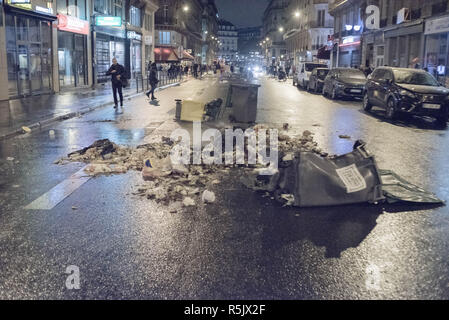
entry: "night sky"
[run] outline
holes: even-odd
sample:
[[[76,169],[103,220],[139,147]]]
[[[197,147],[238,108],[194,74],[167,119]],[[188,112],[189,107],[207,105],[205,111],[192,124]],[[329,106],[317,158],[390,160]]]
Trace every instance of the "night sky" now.
[[[268,4],[269,0],[215,0],[218,9],[220,18],[230,21],[238,27],[246,27],[261,26],[263,13]]]

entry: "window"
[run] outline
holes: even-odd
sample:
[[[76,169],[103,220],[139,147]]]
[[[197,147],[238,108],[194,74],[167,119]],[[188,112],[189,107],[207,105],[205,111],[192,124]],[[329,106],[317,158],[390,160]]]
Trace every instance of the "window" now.
[[[325,10],[318,10],[318,15],[317,22],[319,27],[323,27],[325,24]]]
[[[57,0],[57,12],[60,13],[80,18],[81,19],[86,19],[86,0]]]
[[[94,0],[94,11],[101,14],[108,15],[123,17],[123,0]]]
[[[141,27],[141,11],[139,8],[132,6],[130,6],[129,16],[130,18],[130,24],[134,26]]]
[[[169,44],[171,43],[170,39],[171,37],[171,33],[167,31],[159,31],[159,43],[162,44]]]

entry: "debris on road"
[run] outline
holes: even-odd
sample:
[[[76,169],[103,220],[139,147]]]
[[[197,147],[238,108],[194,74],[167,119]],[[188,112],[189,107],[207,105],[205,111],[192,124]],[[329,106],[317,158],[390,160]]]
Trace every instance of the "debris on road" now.
[[[187,207],[192,206],[196,205],[195,204],[195,201],[191,198],[190,197],[186,197],[185,199],[184,197],[183,204],[183,205]]]
[[[30,133],[32,130],[28,127],[26,126],[22,126],[22,129],[23,133]]]
[[[6,160],[9,161],[14,161],[15,158],[13,157],[7,157]]]
[[[205,190],[202,195],[202,201],[205,203],[211,203],[215,202],[215,194],[212,192],[208,190]]]
[[[326,206],[361,203],[366,202],[376,204],[385,200],[390,203],[400,201],[412,203],[439,204],[445,203],[432,194],[406,181],[390,171],[379,170],[373,156],[366,150],[364,141],[358,140],[354,145],[354,150],[347,154],[339,156],[321,156],[312,142],[308,141],[302,146],[310,146],[309,150],[304,151],[300,149],[290,149],[294,154],[288,153],[280,157],[279,169],[269,176],[261,175],[259,169],[255,169],[241,178],[241,182],[247,187],[253,190],[266,192],[264,197],[270,196],[285,206],[312,207],[317,206]],[[311,136],[308,132],[303,132],[302,140]]]
[[[339,138],[342,139],[351,139],[351,137],[347,135],[339,135]]]
[[[78,207],[74,206],[72,206],[71,209],[75,211],[76,210],[78,210]]]

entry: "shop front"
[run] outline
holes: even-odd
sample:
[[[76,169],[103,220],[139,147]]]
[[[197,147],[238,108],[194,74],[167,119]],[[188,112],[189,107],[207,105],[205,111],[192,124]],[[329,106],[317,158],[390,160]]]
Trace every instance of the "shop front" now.
[[[120,27],[106,27],[97,25],[95,28],[95,34],[94,38],[95,40],[94,63],[96,70],[96,79],[98,83],[103,83],[108,81],[110,77],[106,75],[106,73],[111,65],[112,58],[116,58],[119,64],[125,66],[125,43],[126,35],[124,29]]]
[[[449,53],[448,49],[449,45],[449,39],[448,35],[449,29],[449,15],[435,19],[427,20],[425,26],[425,46],[424,65],[428,70],[432,74],[439,79],[440,82],[446,84],[449,78],[449,72],[447,66],[449,62]]]
[[[338,45],[338,67],[359,67],[361,64],[361,41],[360,36],[348,36],[342,38],[340,43]]]
[[[385,30],[384,35],[385,41],[387,45],[387,51],[384,60],[387,65],[394,67],[402,67],[406,68],[409,67],[413,68],[418,67],[422,67],[422,63],[421,59],[422,55],[423,33],[423,22],[420,21],[400,25],[389,30]]]
[[[66,88],[84,86],[88,85],[87,56],[87,36],[89,33],[89,25],[88,21],[82,20],[74,17],[58,14],[58,52],[59,74],[59,83],[61,88]]]
[[[40,11],[29,10],[12,6],[5,4],[5,30],[8,77],[8,98],[21,97],[29,95],[47,93],[52,92],[52,21],[56,20],[56,16],[52,14],[52,10],[45,7]],[[48,12],[41,12],[45,9]]]

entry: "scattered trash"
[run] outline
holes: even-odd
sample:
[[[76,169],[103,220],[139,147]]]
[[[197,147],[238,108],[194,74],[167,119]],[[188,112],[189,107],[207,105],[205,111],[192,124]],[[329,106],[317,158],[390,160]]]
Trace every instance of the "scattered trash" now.
[[[22,129],[23,133],[30,133],[32,130],[28,127],[26,126],[22,126]]]
[[[49,135],[50,139],[54,139],[55,137],[55,131],[54,130],[50,130],[49,133]]]
[[[289,127],[289,124],[288,123],[284,123],[283,125],[283,129],[287,131]]]
[[[14,161],[15,158],[13,157],[7,157],[6,160],[9,161]]]
[[[312,140],[303,138],[311,137],[308,132],[304,132],[302,138],[305,142],[304,146],[313,146],[310,151],[296,151],[293,155],[289,153],[282,155],[279,170],[270,176],[261,175],[257,168],[241,178],[241,182],[249,188],[259,191],[265,191],[264,197],[270,197],[286,206],[306,207],[340,205],[367,202],[375,204],[385,200],[390,203],[400,201],[415,203],[440,204],[445,203],[434,195],[404,180],[391,171],[379,170],[373,156],[367,150],[362,140],[356,141],[352,152],[339,156],[322,156]]]
[[[202,201],[205,203],[211,203],[215,202],[215,196],[214,192],[213,192],[206,190],[205,190],[202,195]]]
[[[186,197],[185,199],[184,197],[183,204],[183,205],[187,207],[192,206],[196,205],[195,204],[195,201],[191,198],[190,197]]]
[[[78,210],[78,207],[74,206],[70,207],[73,209],[71,210]]]
[[[339,138],[344,139],[351,139],[351,137],[347,135],[339,135]]]

